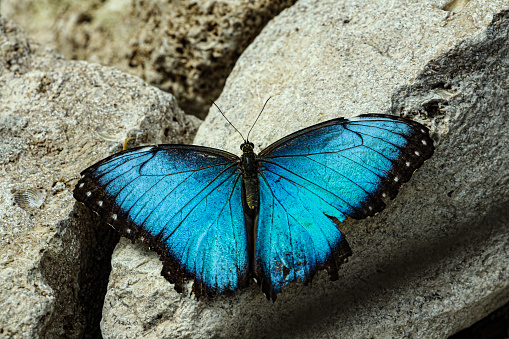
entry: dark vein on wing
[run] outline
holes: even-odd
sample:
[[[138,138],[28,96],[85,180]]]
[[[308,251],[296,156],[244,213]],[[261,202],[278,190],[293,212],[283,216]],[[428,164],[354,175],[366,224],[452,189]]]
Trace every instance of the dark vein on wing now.
[[[332,171],[345,179],[365,192],[372,198],[372,193],[367,191],[360,185],[355,181],[348,177],[344,174],[335,170],[335,169],[320,162],[315,159],[310,158],[309,155],[293,155],[287,157],[289,158],[294,157],[298,160],[309,160],[314,162]],[[345,159],[352,162],[352,163],[356,164],[370,172],[376,176],[380,179],[384,177],[357,161],[353,160],[339,153],[342,151],[332,152],[331,153],[337,154]],[[383,156],[382,154],[371,148],[363,144],[358,146],[352,147],[352,149],[358,147],[365,147]],[[277,164],[277,162],[262,160],[268,163],[274,164],[286,169],[284,166]],[[384,157],[389,161],[393,164],[391,159]],[[333,193],[325,189],[323,189],[331,193]]]
[[[227,205],[231,205],[231,196],[232,196],[239,179],[239,177],[237,177],[231,190],[228,198],[225,203],[222,207],[217,216],[214,220],[210,221],[206,229],[201,230],[201,234],[205,234],[203,237],[202,241],[204,240],[211,228],[214,223],[218,221]],[[165,240],[169,239],[171,236],[184,221],[194,209],[202,203],[204,199],[208,198],[209,194],[207,194],[203,199],[199,201],[182,221],[169,236],[166,237]],[[186,257],[189,258],[189,256],[191,241],[188,241],[184,250],[186,253]],[[219,185],[214,188],[216,188],[220,186],[232,176],[230,175],[223,181]],[[206,266],[207,265],[203,265],[201,276],[204,277],[203,273]],[[203,255],[205,256],[205,252]],[[216,284],[217,286],[217,279]],[[204,262],[204,260],[201,261]],[[196,264],[195,267],[196,270]],[[230,209],[231,211],[231,206]]]
[[[307,179],[302,176],[297,174],[283,166],[271,161],[262,160],[272,164],[284,170],[309,183],[310,183],[310,186],[314,186],[324,191],[329,193],[343,202],[354,210],[357,209],[342,198],[338,196],[334,193],[326,189]],[[287,177],[265,168],[265,170],[283,178],[296,185],[305,189],[335,209],[342,214],[344,213],[316,193],[312,191],[308,188],[288,178]],[[360,187],[362,191],[369,195],[369,193]]]
[[[161,175],[160,174],[161,178],[149,188],[145,190],[131,206],[128,210],[128,214],[134,206],[146,195],[155,187],[158,186],[160,182],[164,180],[169,176],[167,175]],[[167,196],[173,192],[197,172],[190,172],[190,174],[170,191]],[[147,200],[144,205],[140,208],[136,216],[130,217],[134,220],[151,201]],[[160,205],[158,203],[158,205],[154,207],[147,217],[144,220],[141,224],[144,224],[148,218],[152,215],[153,211]],[[144,177],[148,175],[142,175],[140,174],[138,178]],[[163,198],[160,203],[165,200]]]
[[[95,171],[99,167],[121,160],[126,160],[123,158],[129,158],[129,160],[122,162],[117,166],[112,169],[113,170],[117,168],[119,166],[121,166],[131,161],[147,155],[149,153],[153,152],[152,148],[147,150],[139,151],[140,152],[126,153],[121,155],[117,157],[112,158],[107,161],[98,163],[97,166],[92,167]],[[105,173],[109,173],[111,171],[109,171]]]
[[[238,245],[238,241],[237,235],[235,231],[233,214],[231,200],[234,191],[237,184],[237,180],[233,186],[232,190],[228,199],[229,210],[231,230],[234,239],[235,261],[234,259],[237,276],[237,280],[236,284],[240,283],[239,282],[238,279],[238,275],[240,272],[237,259],[239,253],[238,252],[238,248],[237,243]],[[240,176],[236,179],[239,180]]]
[[[316,152],[302,154],[284,155],[270,155],[270,154],[263,156],[263,159],[284,157],[299,156],[315,155],[324,154],[336,153],[352,149],[359,146],[364,145],[363,140],[362,143],[363,144],[332,151]],[[365,135],[370,137],[381,141],[387,144],[394,146],[402,152],[402,147],[380,137],[367,133],[363,132],[355,131],[351,129],[346,126],[341,125],[344,129],[359,136],[362,141],[362,136]],[[408,143],[411,138],[411,136],[405,134],[397,133],[388,129],[374,126],[358,124],[356,122],[356,126],[363,125],[361,126],[384,130],[395,135],[400,136],[405,139]],[[390,160],[381,153],[370,147],[366,146],[389,160]],[[288,140],[284,143],[287,144],[292,140],[297,139],[300,135],[292,139]],[[281,144],[274,148],[272,152],[276,150],[284,144]]]
[[[127,165],[128,163],[137,159],[141,157],[143,157],[152,152],[153,151],[148,151],[144,152],[146,153],[130,159],[126,161],[122,162],[115,166],[110,169],[108,166],[107,171],[103,171],[102,175],[95,176],[94,175],[95,179],[99,181],[102,177],[116,170],[120,167]],[[138,163],[133,164],[129,170],[129,171],[124,171],[106,183],[104,186],[106,186],[114,180],[115,180],[124,174],[128,172],[132,169],[135,168],[141,164]],[[119,158],[114,158],[104,164],[109,164],[115,160],[116,162]],[[93,168],[92,172],[97,171],[99,167],[103,166],[103,164],[100,165],[95,168]],[[150,158],[142,162],[142,164],[146,162],[151,160],[153,158],[153,154]]]
[[[195,197],[199,195],[213,183],[226,171],[237,164],[231,162],[228,166],[223,169],[205,186],[198,192],[185,204],[178,210],[174,212],[176,213],[166,222],[166,224],[161,231],[165,229],[169,222],[187,206]],[[191,175],[177,185],[172,191],[168,192],[152,210],[147,217],[143,222],[144,223],[161,204],[179,187],[188,179],[192,176],[205,168],[194,171]],[[224,180],[226,181],[231,175]],[[216,189],[219,185],[215,187]],[[206,167],[210,168],[211,166]],[[221,184],[225,182],[223,181]]]
[[[293,216],[289,213],[288,212],[281,202],[275,195],[270,186],[267,179],[263,173],[264,172],[260,172],[262,177],[264,180],[272,195],[273,199],[277,200],[279,204],[283,209],[286,213],[286,217],[288,228],[288,233],[289,241],[291,248],[292,256],[291,254],[293,267],[292,268],[294,276],[295,278],[295,263],[293,253],[294,253],[293,248],[292,236],[290,228],[290,220],[288,216],[291,216],[295,221],[298,224],[302,227]],[[272,231],[272,226],[274,223],[272,218],[271,229]],[[283,284],[285,280],[284,274],[283,275]],[[272,252],[272,245],[271,247],[271,254]],[[283,260],[280,261],[283,263],[284,266]]]
[[[202,234],[205,234],[203,241],[208,236],[208,232],[209,232],[213,224],[218,221],[227,205],[231,205],[230,200],[231,202],[231,197],[239,179],[238,177],[235,182],[228,198],[215,219],[209,223],[206,229],[207,230],[203,230]],[[190,245],[191,243],[190,241],[186,244],[186,248],[184,250],[187,254],[187,258],[189,258]],[[227,180],[232,176],[230,176],[224,180],[220,185],[216,186],[216,188],[220,186]],[[207,265],[203,265],[203,268],[201,273],[203,278],[203,273],[206,266]],[[193,209],[197,207],[204,200],[202,199]],[[203,254],[204,258],[205,256],[205,251]],[[202,259],[202,263],[206,261]],[[207,196],[204,198],[208,198],[208,194]],[[217,278],[216,280],[216,286],[217,284]],[[230,209],[231,211],[231,206]],[[216,240],[218,239],[213,239]]]
[[[215,182],[221,175],[232,167],[237,165],[233,162],[231,165],[222,170],[219,174],[197,193],[184,205],[166,222],[166,226],[162,228],[165,229],[168,224],[174,219],[177,214],[181,212],[187,206],[197,197],[202,194],[205,190]],[[210,193],[208,193],[196,203],[182,220],[178,224],[169,235],[164,238],[167,239],[173,235],[176,231],[184,222],[191,213],[201,204],[203,200],[207,198]],[[233,172],[229,175],[222,181],[211,190],[212,191],[217,188],[221,186],[232,176],[237,173]]]
[[[102,186],[108,185],[133,169],[139,167],[138,173],[147,162],[152,161],[156,154],[153,149],[151,149],[146,151],[140,152],[140,155],[136,157],[130,159],[117,165],[110,170],[106,171],[99,176],[95,176],[96,180],[98,180],[105,175],[119,168],[119,167],[127,165],[128,163],[146,155],[150,153],[153,153],[150,158],[146,160],[141,163],[137,163],[133,165],[126,171],[121,172],[119,175],[113,178]],[[232,163],[230,161],[221,163],[189,170],[176,172],[172,173],[162,174],[146,175],[139,174],[138,178],[142,177],[161,176],[166,176],[164,177],[190,172],[192,173],[218,166],[221,166]],[[109,163],[113,161],[116,161],[120,158],[114,158],[104,164]],[[123,187],[122,190],[136,179],[129,182],[129,184]],[[98,169],[95,167],[94,171]],[[99,167],[104,166],[101,164]]]
[[[159,185],[161,181],[172,175],[178,174],[191,173],[170,191],[151,211],[140,225],[144,224],[147,219],[148,219],[161,203],[165,200],[167,196],[171,194],[179,187],[191,177],[196,173],[203,170],[226,164],[226,163],[202,167],[191,171],[182,171],[169,174],[151,175],[144,175],[140,173],[141,167],[154,158],[153,156],[152,158],[147,160],[140,165],[139,164],[138,173],[139,173],[138,177],[129,182],[129,184],[124,186],[122,190],[126,187],[131,185],[134,181],[144,177],[161,177],[161,179],[156,182],[149,188],[145,190],[127,210],[126,213],[130,213],[130,212],[141,199],[145,197],[153,188]],[[140,208],[138,212],[135,216],[130,216],[133,221],[151,201],[149,199],[142,208]],[[129,194],[136,189],[137,185],[132,188]],[[128,198],[127,194],[123,202]],[[133,166],[134,169],[137,166]],[[117,205],[121,206],[120,204]]]
[[[138,176],[132,180],[126,185],[114,196],[115,200],[115,202],[119,194],[129,187],[131,189],[128,191],[126,191],[124,199],[120,202],[116,202],[119,207],[124,208],[122,206],[132,193],[138,186],[143,184],[142,180],[139,178],[143,178],[140,176]]]
[[[361,189],[366,192],[369,196],[373,198],[372,193],[366,190],[360,185],[355,181],[351,179],[345,175],[331,167],[324,164],[314,159],[310,158],[306,155],[305,159],[308,159],[330,170],[349,181],[353,184]],[[371,173],[380,179],[384,177],[365,166],[363,164],[353,160],[343,155],[339,154],[339,155],[348,160],[358,165]],[[392,166],[392,161],[391,164]]]
[[[304,226],[297,219],[293,214],[289,213],[280,200],[276,196],[271,187],[268,180],[262,172],[261,175],[266,184],[269,189],[274,200],[276,200],[283,209],[288,217],[289,216],[304,230],[305,230],[312,242],[315,251],[314,256],[315,264],[318,262],[316,254],[316,247],[312,237]],[[330,252],[332,254],[332,247],[328,237],[324,232],[325,231],[319,225],[318,228],[323,236],[326,240],[329,246]],[[298,188],[306,188],[302,186],[295,183],[287,178],[280,175],[273,173],[281,178],[286,180],[293,185]],[[305,272],[306,277],[309,273],[309,265],[305,265]],[[295,265],[294,263],[294,276],[296,276]],[[337,210],[338,209],[329,204],[331,206]],[[289,193],[285,188],[284,191]],[[321,265],[324,262],[320,262]],[[292,197],[293,195],[288,194]],[[343,213],[338,210],[341,214]],[[271,225],[274,223],[272,221]]]

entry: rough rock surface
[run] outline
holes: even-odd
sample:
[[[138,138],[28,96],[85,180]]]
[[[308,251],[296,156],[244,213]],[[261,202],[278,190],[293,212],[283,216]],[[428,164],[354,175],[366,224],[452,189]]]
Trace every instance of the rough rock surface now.
[[[17,22],[38,40],[54,48],[68,58],[86,60],[112,66],[141,77],[149,83],[175,95],[179,104],[187,113],[204,117],[209,106],[209,99],[217,99],[226,79],[238,57],[271,18],[297,0],[240,0],[172,1],[150,0],[93,0],[73,2],[54,0],[39,1],[17,0],[2,0],[2,13]]]
[[[270,22],[239,59],[217,103],[232,121],[245,135],[267,97],[273,96],[250,136],[261,149],[290,132],[330,118],[378,112],[410,117],[431,127],[436,144],[436,153],[412,178],[382,213],[368,220],[358,221],[347,220],[341,227],[354,251],[350,263],[343,265],[340,281],[330,282],[325,274],[319,274],[309,288],[296,283],[283,290],[276,303],[267,302],[255,285],[232,297],[198,301],[171,291],[158,274],[161,266],[153,253],[137,256],[147,248],[124,241],[116,248],[101,326],[104,337],[148,338],[173,337],[285,337],[290,338],[363,337],[448,337],[509,301],[509,158],[508,116],[509,98],[509,1],[466,1],[307,1],[299,2]],[[194,142],[237,152],[241,139],[213,108]]]
[[[135,135],[137,143],[172,142],[189,143],[192,139],[199,123],[195,117],[187,117],[177,106],[172,96],[148,85],[140,79],[112,68],[84,62],[67,61],[48,48],[43,47],[32,41],[14,22],[2,17],[0,21],[0,279],[0,337],[17,338],[29,338],[98,337],[101,312],[110,266],[110,255],[119,236],[73,199],[72,190],[81,170],[119,149],[125,137]]]

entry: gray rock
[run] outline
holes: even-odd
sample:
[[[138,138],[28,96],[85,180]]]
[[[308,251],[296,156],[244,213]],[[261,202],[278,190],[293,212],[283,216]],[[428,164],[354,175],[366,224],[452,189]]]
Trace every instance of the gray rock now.
[[[263,148],[290,132],[330,118],[368,113],[389,113],[409,117],[430,127],[436,142],[436,153],[412,178],[382,213],[364,221],[347,220],[341,226],[354,252],[350,262],[342,266],[340,281],[330,282],[325,273],[318,275],[308,288],[296,283],[283,290],[275,304],[269,303],[254,285],[233,297],[199,301],[171,292],[158,273],[157,255],[150,253],[141,258],[136,253],[147,252],[145,247],[124,242],[117,247],[101,325],[103,337],[149,338],[256,337],[320,338],[331,337],[448,337],[509,301],[509,158],[508,114],[509,100],[508,1],[489,1],[463,2],[429,1],[409,2],[379,0],[366,2],[301,1],[273,20],[252,43],[236,64],[217,103],[237,127],[246,135],[266,99],[273,96],[250,136],[257,147]],[[237,153],[241,138],[215,110],[211,109],[206,121],[200,128],[194,143],[222,148]]]
[[[271,19],[285,8],[291,6],[296,0],[273,1],[259,0],[220,0],[198,1],[192,0],[172,1],[148,0],[124,1],[120,0],[100,1],[92,0],[73,2],[56,1],[37,6],[32,1],[2,0],[2,13],[13,19],[33,35],[35,40],[54,48],[68,58],[92,61],[116,67],[124,71],[141,77],[149,83],[175,95],[181,107],[188,112],[202,118],[206,115],[210,99],[217,99],[226,79],[238,57],[265,25]]]
[[[0,20],[0,279],[0,337],[25,338],[97,337],[106,283],[109,274],[110,256],[118,236],[82,206],[76,206],[72,191],[81,170],[119,149],[126,136],[135,136],[137,143],[175,142],[186,143],[191,142],[199,123],[198,119],[186,116],[177,106],[173,97],[146,84],[140,79],[112,68],[84,62],[67,61],[51,50],[35,43],[16,25],[2,16]]]

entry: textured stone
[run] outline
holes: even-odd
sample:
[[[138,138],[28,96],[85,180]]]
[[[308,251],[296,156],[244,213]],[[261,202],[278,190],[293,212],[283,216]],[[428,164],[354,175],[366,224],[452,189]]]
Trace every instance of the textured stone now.
[[[140,0],[131,1],[119,0],[100,1],[96,0],[74,2],[46,0],[44,5],[39,1],[13,0],[2,0],[3,13],[17,22],[38,40],[54,48],[69,58],[87,60],[113,66],[141,77],[151,84],[174,94],[182,108],[188,113],[204,117],[210,104],[208,100],[217,98],[237,58],[270,19],[296,0],[268,1],[264,0],[206,1],[187,0],[182,1]]]
[[[111,253],[118,238],[118,234],[99,222],[98,218],[72,199],[72,191],[81,170],[119,149],[126,136],[136,136],[136,143],[173,142],[187,143],[192,139],[199,123],[195,117],[187,117],[177,106],[173,97],[144,83],[141,79],[121,72],[113,68],[82,62],[67,61],[48,48],[42,47],[27,37],[19,27],[5,18],[0,18],[0,268],[0,337],[25,338],[97,337],[99,333],[100,310],[103,302],[109,270]],[[19,194],[28,194],[29,203]]]
[[[341,226],[353,250],[350,262],[342,266],[340,281],[330,282],[325,273],[318,275],[308,288],[296,283],[283,290],[275,304],[268,302],[255,285],[230,298],[219,297],[206,301],[197,301],[169,290],[157,275],[161,266],[153,253],[139,259],[134,252],[145,252],[145,247],[122,242],[117,248],[103,312],[102,331],[106,338],[119,337],[281,337],[285,338],[368,337],[446,337],[464,328],[509,301],[509,158],[508,116],[509,98],[509,1],[483,1],[467,2],[464,7],[452,6],[450,1],[308,1],[299,2],[273,20],[246,50],[236,64],[217,103],[239,130],[246,135],[266,99],[273,96],[249,137],[257,147],[263,148],[290,132],[331,118],[369,113],[389,113],[409,117],[430,127],[436,144],[436,153],[412,178],[382,213],[364,221],[347,220]],[[194,143],[221,148],[237,153],[241,138],[214,108],[200,128]],[[152,287],[140,282],[148,278],[153,282]]]

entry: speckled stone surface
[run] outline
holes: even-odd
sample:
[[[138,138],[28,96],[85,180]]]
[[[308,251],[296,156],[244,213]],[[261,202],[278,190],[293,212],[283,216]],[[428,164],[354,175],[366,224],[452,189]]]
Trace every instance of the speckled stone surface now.
[[[216,99],[220,93],[226,79],[238,57],[269,20],[297,0],[188,0],[178,1],[144,0],[127,1],[123,0],[90,0],[77,2],[54,0],[37,1],[17,0],[2,0],[2,14],[21,24],[34,39],[55,49],[68,58],[86,60],[116,67],[126,72],[139,76],[151,84],[175,95],[179,104],[186,112],[203,118],[209,106],[209,99]]]
[[[80,337],[86,332],[91,338],[99,335],[100,314],[110,265],[110,254],[118,237],[82,206],[77,206],[72,196],[72,190],[81,170],[115,151],[120,150],[123,139],[135,135],[137,143],[172,142],[190,142],[200,122],[195,118],[186,116],[177,106],[173,97],[145,83],[140,79],[112,68],[84,62],[67,61],[53,51],[34,42],[14,22],[2,17],[0,21],[0,279],[0,337],[17,338],[45,338]],[[35,198],[33,203],[21,203],[16,197],[21,191]]]
[[[114,338],[120,333],[125,337],[249,337],[318,338],[413,337],[417,338],[448,337],[509,301],[509,216],[507,208],[509,199],[509,148],[507,111],[509,94],[508,46],[509,1],[470,1],[464,7],[448,5],[446,1],[380,1],[301,1],[270,22],[237,62],[217,103],[240,131],[247,132],[266,99],[273,96],[250,136],[257,147],[263,148],[290,132],[330,118],[368,113],[387,113],[409,117],[430,127],[436,143],[436,153],[412,178],[383,212],[369,220],[344,222],[341,228],[352,247],[353,257],[342,267],[340,281],[331,282],[321,273],[308,288],[296,283],[283,290],[276,303],[267,302],[255,285],[232,297],[200,302],[168,290],[157,275],[156,255],[149,254],[142,260],[136,255],[146,247],[123,242],[117,247],[101,325],[104,337]],[[237,153],[241,139],[215,109],[211,110],[193,143],[221,148]]]

